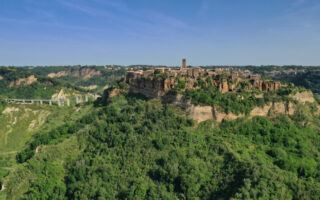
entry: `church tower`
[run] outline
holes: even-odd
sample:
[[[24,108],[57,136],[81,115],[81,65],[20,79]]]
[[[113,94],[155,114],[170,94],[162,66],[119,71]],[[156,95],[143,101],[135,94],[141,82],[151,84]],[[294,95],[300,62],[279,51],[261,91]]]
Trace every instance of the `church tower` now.
[[[180,69],[186,69],[187,67],[187,62],[185,58],[182,59],[182,64]]]

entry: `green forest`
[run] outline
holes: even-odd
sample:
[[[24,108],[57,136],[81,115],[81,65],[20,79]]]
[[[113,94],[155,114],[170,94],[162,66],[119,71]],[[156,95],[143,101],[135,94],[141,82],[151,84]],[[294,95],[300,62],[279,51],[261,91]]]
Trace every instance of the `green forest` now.
[[[9,182],[8,186],[8,197],[17,198],[16,194],[22,194],[18,198],[27,199],[298,199],[320,199],[320,139],[319,131],[320,117],[314,118],[307,117],[307,113],[291,116],[279,116],[271,119],[260,117],[230,121],[226,121],[220,124],[210,121],[197,125],[183,114],[182,110],[172,106],[163,104],[156,100],[146,101],[129,95],[114,98],[111,103],[104,105],[98,104],[79,119],[68,122],[62,126],[45,132],[36,134],[26,148],[17,154],[17,160],[23,166]],[[66,148],[67,140],[73,140],[75,144],[63,156],[55,153],[61,148]],[[45,145],[50,146],[56,151],[42,153],[35,155],[35,148]],[[24,180],[28,186],[16,192],[24,173],[31,173],[32,177]]]

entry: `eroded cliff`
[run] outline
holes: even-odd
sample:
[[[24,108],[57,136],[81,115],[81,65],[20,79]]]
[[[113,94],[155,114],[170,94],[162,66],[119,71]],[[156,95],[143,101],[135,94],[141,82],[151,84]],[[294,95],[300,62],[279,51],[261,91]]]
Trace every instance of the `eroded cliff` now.
[[[81,68],[79,69],[73,69],[61,71],[54,73],[49,73],[47,76],[50,78],[59,78],[63,77],[68,76],[79,78],[85,80],[87,80],[91,78],[96,76],[100,76],[102,75],[101,71],[95,70],[97,69],[89,68]]]
[[[186,108],[187,113],[189,117],[193,119],[198,123],[209,120],[214,120],[218,122],[222,122],[224,120],[234,120],[238,118],[245,117],[245,114],[236,114],[231,112],[227,113],[222,111],[216,106],[206,106],[187,104],[183,104]],[[269,103],[262,106],[258,106],[253,108],[247,117],[255,117],[259,116],[264,117],[270,117],[283,114],[286,115],[294,115],[299,105],[305,103],[307,99],[303,98],[298,100],[298,104],[289,101],[287,102],[282,101],[278,102]],[[320,115],[320,105],[317,105],[316,110],[312,113],[315,115]]]
[[[10,82],[9,87],[17,87],[23,85],[30,85],[36,82],[37,82],[38,78],[33,75],[31,75],[25,78],[21,78],[14,81]]]

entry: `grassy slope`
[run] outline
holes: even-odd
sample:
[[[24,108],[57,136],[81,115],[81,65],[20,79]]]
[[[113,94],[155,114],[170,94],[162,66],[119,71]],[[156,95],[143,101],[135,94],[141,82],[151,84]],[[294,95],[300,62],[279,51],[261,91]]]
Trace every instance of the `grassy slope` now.
[[[32,137],[36,133],[48,131],[57,127],[62,124],[67,120],[72,120],[77,117],[86,112],[86,108],[82,109],[79,109],[75,107],[64,107],[48,106],[26,105],[8,105],[6,111],[8,111],[0,114],[0,180],[10,173],[11,173],[10,178],[13,174],[20,173],[23,167],[16,164],[15,155],[24,148],[26,144]],[[0,199],[5,198],[4,193],[0,194]],[[70,141],[66,143],[74,143],[74,139]],[[47,152],[47,149],[43,150]],[[19,183],[23,185],[23,182]]]
[[[0,178],[4,176],[11,168],[15,161],[15,156],[17,152],[21,150],[24,145],[31,137],[44,123],[47,117],[51,114],[51,110],[47,108],[40,109],[36,109],[29,106],[9,106],[5,109],[5,113],[0,114],[0,152],[1,156],[0,167]]]
[[[76,157],[80,151],[78,142],[76,137],[71,137],[56,145],[50,145],[43,148],[40,152],[27,162],[21,165],[18,165],[15,170],[6,177],[6,195],[0,196],[0,198],[15,199],[19,199],[27,191],[31,184],[35,183],[40,182],[48,177],[36,176],[40,171],[45,174],[51,178],[56,178],[60,180],[63,185],[65,174],[65,163],[66,161]],[[42,163],[46,163],[45,165]]]

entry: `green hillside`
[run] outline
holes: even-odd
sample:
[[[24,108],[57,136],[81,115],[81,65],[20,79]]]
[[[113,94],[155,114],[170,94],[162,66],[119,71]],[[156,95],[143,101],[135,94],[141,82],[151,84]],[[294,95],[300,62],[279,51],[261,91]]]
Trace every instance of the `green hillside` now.
[[[314,101],[312,93],[302,88],[291,85],[284,89],[264,92],[243,90],[235,92],[221,93],[210,84],[203,86],[193,90],[174,90],[172,94],[184,95],[192,106],[219,106],[220,112],[240,114],[235,120],[224,120],[220,123],[211,119],[198,124],[184,107],[166,103],[160,99],[150,99],[128,93],[127,86],[121,83],[106,91],[104,97],[94,102],[63,107],[44,105],[25,105],[0,103],[0,190],[0,199],[160,199],[316,199],[320,199],[320,115],[319,102]],[[49,98],[51,94],[43,91],[54,91],[59,88],[69,92],[89,93],[77,86],[93,85],[95,81],[99,82],[103,77],[84,80],[73,76],[69,77],[45,78],[48,74],[60,72],[66,68],[49,68],[45,71],[35,68],[11,72],[18,76],[25,77],[29,72],[43,78],[30,85],[11,88],[7,85],[0,89],[0,93],[24,98]],[[267,113],[263,118],[251,116],[252,109],[262,107],[280,102],[295,110],[290,113],[284,112]],[[43,79],[55,83],[50,89],[44,90]],[[293,99],[293,94],[304,94],[308,101]],[[6,72],[2,84],[10,84],[10,73]],[[99,91],[107,84],[115,81],[101,81]]]
[[[82,118],[66,121],[63,126],[35,134],[18,156],[19,165],[4,180],[6,185],[5,196],[9,199],[165,199],[320,199],[320,159],[319,117],[314,117],[306,110],[291,117],[283,116],[272,118],[256,117],[252,119],[246,118],[219,124],[210,121],[197,125],[185,116],[184,111],[169,105],[164,105],[158,101],[147,101],[128,96],[119,96],[106,106],[88,107]],[[40,150],[34,151],[40,146]]]
[[[28,105],[4,105],[0,114],[0,162],[0,180],[2,180],[9,174],[16,171],[19,167],[16,162],[16,154],[23,149],[33,136],[56,128],[64,124],[66,120],[72,120],[81,116],[83,112],[85,112],[86,108],[78,108],[50,106]],[[2,192],[1,196],[0,197],[4,197]]]

